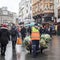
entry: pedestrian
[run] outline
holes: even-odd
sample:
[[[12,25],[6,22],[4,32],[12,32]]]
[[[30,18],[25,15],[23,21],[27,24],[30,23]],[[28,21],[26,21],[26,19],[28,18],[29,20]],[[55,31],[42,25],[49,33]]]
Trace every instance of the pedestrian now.
[[[0,37],[1,49],[1,55],[5,56],[6,47],[8,43],[8,42],[10,39],[10,34],[6,24],[2,24],[2,26],[0,30]]]
[[[21,32],[22,39],[23,41],[26,36],[26,28],[25,28],[23,23],[20,33]]]
[[[32,46],[32,53],[33,57],[34,57],[38,56],[36,55],[38,50],[39,50],[39,46],[40,34],[38,24],[35,24],[34,28],[33,26],[32,29],[31,34]]]
[[[31,35],[31,28],[30,25],[27,29],[28,34]]]
[[[50,32],[52,33],[53,36],[55,33],[55,27],[53,23],[50,28]]]
[[[16,24],[13,24],[10,31],[11,35],[12,44],[12,48],[15,49],[15,47],[18,35],[18,31],[16,26],[14,25]]]
[[[46,33],[45,29],[46,31],[46,26],[44,24],[41,28],[40,26],[40,30],[39,30],[41,35],[43,34],[47,34]]]

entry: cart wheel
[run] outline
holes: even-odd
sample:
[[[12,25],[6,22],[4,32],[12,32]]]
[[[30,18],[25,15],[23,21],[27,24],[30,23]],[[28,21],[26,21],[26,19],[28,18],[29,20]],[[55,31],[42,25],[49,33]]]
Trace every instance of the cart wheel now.
[[[41,49],[41,53],[43,53],[43,49]]]
[[[43,53],[44,48],[42,46],[41,49],[41,53]]]
[[[30,54],[32,53],[32,46],[31,45],[29,46]]]
[[[30,48],[30,53],[31,55],[32,51]]]

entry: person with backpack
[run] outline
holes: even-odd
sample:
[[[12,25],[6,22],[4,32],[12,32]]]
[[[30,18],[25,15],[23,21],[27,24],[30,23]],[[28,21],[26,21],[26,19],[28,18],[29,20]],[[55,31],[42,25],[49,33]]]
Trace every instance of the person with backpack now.
[[[15,47],[18,35],[18,31],[14,23],[11,28],[11,36],[12,44],[12,48],[15,49]]]
[[[26,36],[26,27],[25,29],[24,25],[23,23],[20,33],[21,31],[22,41],[23,41]]]

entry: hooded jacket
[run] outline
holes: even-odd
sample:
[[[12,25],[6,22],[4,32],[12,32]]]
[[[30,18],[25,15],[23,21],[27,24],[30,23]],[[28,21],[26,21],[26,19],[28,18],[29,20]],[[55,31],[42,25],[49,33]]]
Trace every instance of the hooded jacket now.
[[[0,42],[4,44],[7,44],[10,39],[10,34],[7,28],[5,27],[1,27],[0,32]]]

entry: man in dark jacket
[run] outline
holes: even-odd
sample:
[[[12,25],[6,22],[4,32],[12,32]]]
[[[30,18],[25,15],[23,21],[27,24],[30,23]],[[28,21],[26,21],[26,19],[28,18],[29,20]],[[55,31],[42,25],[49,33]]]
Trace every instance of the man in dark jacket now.
[[[13,49],[15,49],[16,41],[17,41],[18,31],[14,23],[13,26],[11,28],[11,33],[10,31],[11,34],[12,46]]]
[[[24,24],[21,29],[21,33],[22,39],[23,41],[26,36],[26,27],[25,29]]]
[[[27,30],[28,34],[31,35],[31,27],[29,26]]]
[[[7,25],[3,24],[0,30],[0,37],[1,49],[1,55],[5,56],[6,47],[8,43],[8,42],[10,39],[10,34],[7,28]]]

